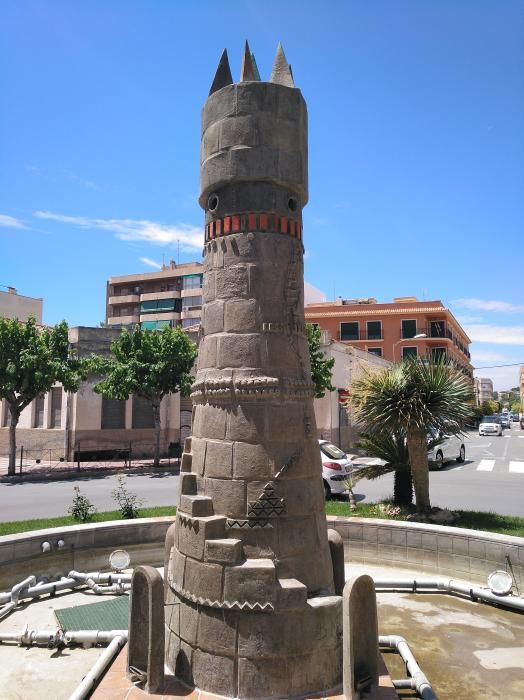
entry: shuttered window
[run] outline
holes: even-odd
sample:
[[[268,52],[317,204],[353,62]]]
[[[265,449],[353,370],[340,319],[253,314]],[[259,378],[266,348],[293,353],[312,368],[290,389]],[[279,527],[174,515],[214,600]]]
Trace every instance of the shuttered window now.
[[[103,396],[102,403],[102,420],[101,429],[125,429],[125,412],[126,402],[122,400],[110,399]]]
[[[44,410],[45,396],[41,395],[35,398],[34,403],[34,418],[33,427],[38,428],[44,428]]]
[[[61,428],[62,399],[63,392],[61,387],[56,387],[51,389],[51,410],[50,421],[49,428]]]
[[[153,412],[151,402],[139,396],[133,396],[132,403],[132,428],[154,428]]]

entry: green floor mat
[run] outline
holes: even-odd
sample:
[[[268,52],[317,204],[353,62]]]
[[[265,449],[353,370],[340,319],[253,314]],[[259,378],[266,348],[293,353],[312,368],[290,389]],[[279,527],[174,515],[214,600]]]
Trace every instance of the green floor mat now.
[[[128,629],[129,613],[129,595],[123,595],[112,599],[97,603],[88,604],[55,610],[55,615],[63,631],[94,630],[119,630]]]

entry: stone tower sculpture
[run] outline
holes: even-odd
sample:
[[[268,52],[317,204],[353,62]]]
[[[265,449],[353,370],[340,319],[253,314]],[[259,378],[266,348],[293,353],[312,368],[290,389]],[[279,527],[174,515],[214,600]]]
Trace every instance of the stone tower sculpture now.
[[[239,698],[291,697],[336,687],[342,681],[342,628],[341,597],[333,593],[333,570],[327,536],[320,458],[313,407],[314,387],[312,383],[303,307],[302,209],[308,201],[307,162],[307,110],[280,45],[269,83],[260,80],[255,60],[246,44],[239,83],[233,82],[225,50],[202,113],[201,190],[199,201],[205,212],[205,265],[201,338],[193,401],[192,439],[188,439],[182,461],[180,501],[176,519],[166,538],[166,664],[180,678],[208,692]]]

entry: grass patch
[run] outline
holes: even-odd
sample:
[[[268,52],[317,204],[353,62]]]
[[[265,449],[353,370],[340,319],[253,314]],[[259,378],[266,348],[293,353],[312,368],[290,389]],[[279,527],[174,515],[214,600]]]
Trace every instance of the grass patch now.
[[[459,520],[454,526],[465,528],[515,536],[524,537],[524,518],[513,516],[506,516],[491,512],[458,510]],[[391,501],[384,501],[377,503],[358,503],[354,511],[350,510],[348,500],[331,500],[326,502],[326,514],[348,517],[392,519],[402,521],[413,511],[402,508],[398,514],[392,508]],[[80,524],[70,516],[52,518],[27,520],[0,523],[0,536],[48,528]],[[176,515],[176,506],[160,506],[139,509],[139,514],[141,518],[172,516]],[[119,510],[96,513],[90,522],[94,523],[115,520],[122,520]]]
[[[81,524],[71,516],[40,519],[13,521],[11,522],[0,523],[0,536],[36,530],[65,526],[77,525]],[[143,518],[169,516],[176,514],[176,507],[172,506],[159,506],[159,507],[139,508],[139,517]],[[114,511],[97,512],[87,524],[115,520],[122,520],[120,510],[112,510]]]
[[[524,537],[524,518],[515,516],[507,516],[492,512],[465,510],[456,510],[460,518],[453,527],[472,529],[520,537]],[[401,508],[399,513],[392,511],[392,502],[387,500],[376,503],[358,503],[355,510],[351,512],[348,501],[341,501],[331,500],[326,502],[326,514],[331,515],[365,518],[378,518],[404,521],[408,515],[414,511],[411,509]]]

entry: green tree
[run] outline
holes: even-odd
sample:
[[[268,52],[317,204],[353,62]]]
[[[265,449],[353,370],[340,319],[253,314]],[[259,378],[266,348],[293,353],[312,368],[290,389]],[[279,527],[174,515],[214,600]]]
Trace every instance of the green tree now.
[[[137,395],[149,401],[152,407],[155,433],[155,442],[154,465],[158,467],[160,456],[160,405],[163,398],[169,393],[180,392],[183,397],[189,395],[193,378],[190,373],[197,354],[197,348],[182,329],[165,327],[160,331],[152,331],[142,330],[138,325],[130,332],[124,329],[120,335],[111,345],[112,358],[91,356],[91,368],[93,372],[105,376],[94,388],[95,392],[112,399],[127,400],[130,395]]]
[[[393,498],[395,506],[411,506],[413,498],[413,484],[405,433],[390,433],[383,430],[376,430],[372,432],[362,432],[356,446],[363,449],[367,455],[383,460],[386,464],[380,465],[370,465],[359,468],[357,473],[358,479],[364,478],[372,480],[390,472],[394,472],[394,481]]]
[[[521,403],[520,401],[516,401],[511,404],[511,409],[510,407],[511,412],[517,415],[518,416],[522,409],[521,407]]]
[[[417,510],[423,512],[430,509],[429,476],[427,433],[432,426],[440,431],[459,433],[461,424],[471,415],[472,388],[470,380],[455,366],[445,361],[432,364],[425,362],[419,358],[411,358],[394,366],[374,371],[369,370],[350,386],[350,402],[354,406],[357,419],[368,427],[368,432],[379,430],[395,434],[405,433],[415,493]]]
[[[6,400],[10,412],[9,431],[9,454],[8,475],[15,475],[16,449],[16,430],[21,413],[36,397],[49,391],[55,383],[60,382],[67,392],[76,392],[83,374],[83,363],[76,360],[71,354],[68,338],[68,324],[64,321],[52,328],[38,328],[34,318],[30,317],[27,322],[21,322],[16,319],[0,319],[0,397]]]
[[[493,400],[489,400],[482,403],[481,406],[482,415],[486,416],[490,416],[498,413],[501,409],[501,405],[499,401]]]
[[[326,391],[334,391],[335,387],[331,385],[332,374],[332,370],[335,363],[334,357],[328,360],[325,358],[321,348],[321,332],[319,326],[312,324],[306,324],[311,368],[311,376],[315,386],[315,398],[321,398],[325,395]]]

